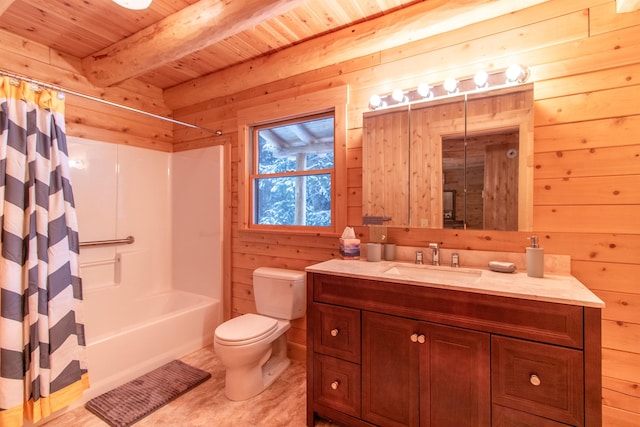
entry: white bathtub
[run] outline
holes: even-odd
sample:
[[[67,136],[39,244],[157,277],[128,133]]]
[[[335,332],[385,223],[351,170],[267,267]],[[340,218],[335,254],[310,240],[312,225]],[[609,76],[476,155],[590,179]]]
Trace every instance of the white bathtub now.
[[[102,289],[97,292],[89,292],[85,297],[84,311],[85,319],[85,332],[87,340],[87,364],[89,373],[90,389],[86,391],[80,404],[117,386],[172,360],[211,344],[213,340],[215,328],[219,322],[220,312],[219,301],[205,296],[179,291],[170,291],[138,299],[123,300],[117,289]]]

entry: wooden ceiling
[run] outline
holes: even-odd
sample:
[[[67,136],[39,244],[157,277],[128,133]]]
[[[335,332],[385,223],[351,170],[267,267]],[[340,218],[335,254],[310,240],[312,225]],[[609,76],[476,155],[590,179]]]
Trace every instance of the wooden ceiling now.
[[[106,87],[133,77],[160,88],[169,88],[199,77],[266,55],[353,24],[373,19],[420,2],[419,0],[154,0],[148,9],[141,11],[128,10],[109,0],[0,0],[0,29],[52,48],[61,53],[82,59],[84,75],[97,86]]]

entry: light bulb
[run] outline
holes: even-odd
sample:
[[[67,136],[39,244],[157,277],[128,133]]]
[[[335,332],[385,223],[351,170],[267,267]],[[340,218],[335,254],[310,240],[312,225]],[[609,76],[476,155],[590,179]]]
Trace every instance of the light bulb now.
[[[452,78],[449,78],[444,81],[443,86],[446,91],[450,94],[456,93],[458,90],[458,86],[457,88],[458,83],[456,79]]]
[[[478,89],[487,87],[488,85],[488,75],[486,71],[480,70],[475,74],[474,78],[474,82],[476,86]]]
[[[371,96],[369,101],[369,105],[371,109],[375,109],[379,107],[380,106],[382,101],[380,96],[376,94],[375,94]]]
[[[514,64],[509,66],[505,72],[506,78],[507,83],[522,83],[526,81],[528,77],[528,69],[518,64]]]
[[[433,96],[430,85],[429,85],[425,83],[420,83],[417,88],[417,91],[420,96],[424,98],[432,98]]]
[[[398,102],[402,102],[406,99],[405,98],[404,92],[400,89],[395,89],[392,94],[392,98],[396,101]]]

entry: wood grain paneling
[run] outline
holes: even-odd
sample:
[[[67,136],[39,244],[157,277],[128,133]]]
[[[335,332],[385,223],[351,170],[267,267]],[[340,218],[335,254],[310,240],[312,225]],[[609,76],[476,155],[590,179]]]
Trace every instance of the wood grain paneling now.
[[[237,136],[238,112],[257,105],[271,103],[349,84],[345,217],[366,243],[369,231],[361,225],[363,192],[362,119],[370,94],[389,92],[397,86],[407,88],[426,80],[439,83],[451,74],[466,77],[482,67],[497,69],[518,61],[530,67],[534,84],[534,229],[547,253],[570,255],[573,274],[607,303],[603,313],[603,410],[605,427],[640,426],[640,342],[638,338],[640,294],[636,279],[640,273],[640,125],[640,12],[616,14],[616,0],[565,0],[561,2],[530,2],[536,6],[455,29],[460,25],[441,26],[429,37],[412,38],[401,31],[423,23],[432,5],[425,5],[400,13],[391,13],[379,20],[352,26],[322,37],[167,90],[166,101],[180,108],[173,112],[166,105],[160,88],[134,80],[109,88],[94,87],[79,73],[80,59],[0,30],[0,53],[6,70],[130,106],[224,132],[220,138],[132,113],[68,98],[67,134],[164,151],[182,150],[224,144],[230,149],[228,169],[230,194],[226,211],[231,243],[231,265],[225,285],[226,316],[256,311],[251,286],[251,272],[260,265],[303,270],[307,265],[338,256],[336,235],[292,235],[280,233],[239,232],[239,173],[243,160]],[[529,233],[517,232],[388,228],[388,238],[400,245],[422,247],[435,240],[445,248],[523,252]],[[146,78],[167,87],[224,59],[220,50],[202,56],[202,61],[188,72],[177,62]],[[302,38],[307,30],[281,16],[276,24],[254,30],[258,38],[282,46],[287,32]],[[293,322],[289,336],[291,356],[304,360],[306,318]],[[231,42],[225,48],[247,53],[256,49],[248,37]],[[314,26],[322,21],[313,5],[304,8],[299,23],[309,14]],[[75,47],[82,50],[100,41],[76,32],[86,38]],[[402,38],[406,44],[387,45],[384,38],[392,35]],[[113,39],[115,26],[99,36]],[[370,39],[377,47],[363,46]]]
[[[499,68],[517,60],[531,68],[534,85],[534,229],[547,253],[570,255],[573,274],[606,301],[603,324],[604,426],[635,425],[640,418],[640,396],[633,392],[639,385],[640,350],[638,309],[640,290],[635,279],[640,272],[640,139],[639,81],[640,63],[640,13],[615,14],[615,0],[570,1],[549,2],[518,12],[380,52],[329,65],[312,65],[313,57],[296,57],[306,62],[299,72],[281,80],[242,89],[193,105],[172,92],[172,102],[186,106],[175,112],[178,119],[194,118],[211,128],[222,122],[226,132],[235,132],[236,112],[254,103],[270,102],[344,83],[350,85],[347,168],[347,219],[365,243],[369,230],[360,225],[362,213],[362,119],[370,94],[390,92],[394,87],[412,87],[427,77],[439,82],[452,73],[458,76],[470,75],[481,66]],[[250,309],[246,272],[261,265],[303,267],[320,260],[337,256],[337,236],[293,237],[234,232],[233,287],[227,283],[227,291],[234,293],[235,311]],[[388,238],[402,246],[422,247],[435,240],[445,248],[522,252],[527,244],[527,232],[414,229],[389,227]],[[289,54],[302,50],[323,52],[334,43],[303,45]],[[176,130],[176,140],[180,143],[193,137],[188,130]],[[235,140],[232,144],[232,162],[237,163],[239,154]],[[210,87],[218,87],[231,77],[227,72],[219,83]],[[205,87],[217,77],[213,74],[209,80],[197,82]],[[237,226],[237,209],[233,209],[233,225]],[[278,61],[285,53],[268,59]],[[341,32],[332,37],[348,37]]]

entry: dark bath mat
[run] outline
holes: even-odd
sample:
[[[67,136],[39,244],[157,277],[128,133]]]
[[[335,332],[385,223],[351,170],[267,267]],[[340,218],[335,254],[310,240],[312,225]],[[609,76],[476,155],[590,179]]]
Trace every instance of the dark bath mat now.
[[[85,407],[113,427],[123,427],[130,426],[151,413],[210,378],[212,374],[186,364],[178,360],[174,360],[133,380],[88,401]]]

